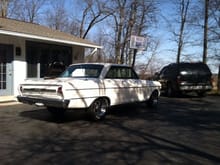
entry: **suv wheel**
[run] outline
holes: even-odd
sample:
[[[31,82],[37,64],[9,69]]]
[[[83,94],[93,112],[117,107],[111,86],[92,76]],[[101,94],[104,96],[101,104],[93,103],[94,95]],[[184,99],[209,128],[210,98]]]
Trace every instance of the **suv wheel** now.
[[[172,84],[170,83],[168,83],[166,91],[166,95],[169,97],[172,97],[174,93],[172,86]]]
[[[202,91],[198,91],[197,93],[198,97],[205,97],[206,96],[206,92]]]

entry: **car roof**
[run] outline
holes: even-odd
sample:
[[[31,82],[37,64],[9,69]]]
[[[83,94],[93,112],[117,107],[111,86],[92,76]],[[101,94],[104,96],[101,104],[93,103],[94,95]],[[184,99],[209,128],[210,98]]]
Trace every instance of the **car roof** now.
[[[108,63],[74,63],[76,64],[72,64],[69,66],[78,65],[102,65],[106,67],[113,66],[118,66],[121,67],[119,66],[124,67],[131,67],[128,65],[122,64]]]
[[[179,63],[172,63],[168,65],[181,65],[179,66],[184,65],[207,65],[201,62],[181,62]]]
[[[183,68],[183,70],[187,68],[191,70],[199,70],[205,72],[203,71],[207,72],[211,73],[211,72],[207,64],[200,62],[196,62],[192,63],[188,62],[181,62],[179,63],[172,63],[164,67],[163,67],[161,71],[167,68],[174,67],[176,68],[177,67],[182,70]]]

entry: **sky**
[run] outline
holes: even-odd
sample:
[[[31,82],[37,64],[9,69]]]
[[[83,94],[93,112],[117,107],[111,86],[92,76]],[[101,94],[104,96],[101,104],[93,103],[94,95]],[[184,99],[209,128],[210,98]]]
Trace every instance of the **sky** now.
[[[158,25],[154,32],[155,36],[159,38],[160,42],[160,44],[158,52],[158,56],[163,59],[166,63],[176,62],[177,46],[176,42],[173,41],[172,35],[170,32],[170,28],[168,28],[167,23],[160,15],[158,19],[159,20]],[[203,49],[201,45],[202,45],[203,44],[202,40],[203,34],[203,29],[192,29],[194,28],[190,29],[188,34],[186,35],[187,37],[197,41],[197,44],[199,43],[200,45],[196,45],[191,43],[188,44],[184,47],[183,52],[184,56],[180,59],[183,61],[196,62],[201,62],[202,60]],[[175,11],[175,6],[170,3],[172,1],[168,0],[159,0],[160,4],[159,6],[158,4],[159,10],[160,10],[162,15],[170,20],[173,20],[176,14]],[[220,61],[213,61],[209,59],[208,60],[208,64],[213,73],[217,73],[218,72],[218,65],[217,68],[215,64],[220,65]],[[195,3],[193,5],[197,7],[198,5],[197,0],[192,0],[191,3]],[[179,25],[174,23],[173,22],[174,27],[179,29]],[[209,49],[208,51],[208,56],[212,53]],[[220,47],[220,43],[215,45]]]
[[[159,59],[163,66],[164,65],[165,65],[172,62],[176,62],[176,53],[177,47],[176,43],[172,41],[172,37],[169,29],[166,22],[163,17],[170,19],[168,20],[173,20],[175,15],[174,10],[174,6],[171,5],[170,0],[158,0],[159,3],[158,8],[160,12],[158,16],[158,22],[156,27],[152,29],[151,30],[151,35],[153,35],[159,42],[160,43],[157,51],[157,59]],[[195,62],[202,61],[202,48],[201,46],[191,45],[189,44],[186,48],[185,46],[183,53],[187,55],[182,58],[181,57],[182,61],[186,61]],[[66,9],[70,14],[71,12],[74,17],[80,17],[79,14],[81,11],[77,4],[81,2],[80,0],[65,0],[65,5]],[[97,26],[90,31],[89,35],[92,37],[98,34],[97,31],[104,28],[104,29],[108,30],[106,25],[100,24],[97,25]],[[209,67],[211,68],[212,72],[216,73],[218,72],[218,68],[214,66],[212,61],[208,61]],[[138,58],[139,61],[144,61],[146,57],[148,55],[146,51],[144,56],[142,51],[140,56],[143,56],[143,58]],[[195,35],[199,33],[195,32],[193,35],[193,38],[197,39],[198,35]],[[177,23],[175,28],[179,28],[178,27]],[[194,0],[191,2],[195,2],[198,0]],[[74,11],[71,9],[75,9]]]

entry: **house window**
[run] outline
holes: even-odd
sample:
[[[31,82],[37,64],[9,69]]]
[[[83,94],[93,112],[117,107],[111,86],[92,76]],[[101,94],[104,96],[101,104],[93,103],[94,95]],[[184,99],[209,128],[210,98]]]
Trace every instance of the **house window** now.
[[[0,44],[0,90],[7,90],[7,88],[11,88],[11,80],[10,78],[12,77],[11,68],[13,56],[13,46],[11,45]]]
[[[27,70],[27,77],[30,78],[42,78],[46,76],[47,76],[49,68],[50,68],[52,64],[57,63],[61,63],[65,66],[67,66],[71,64],[72,62],[72,49],[71,47],[55,45],[42,43],[27,41],[26,44],[26,50]]]
[[[0,89],[6,89],[6,64],[0,62]]]
[[[30,78],[34,78],[34,77],[36,78],[37,77],[38,69],[37,70],[38,66],[37,68],[38,61],[38,57],[37,59],[38,52],[30,51],[29,53],[28,51],[27,58],[27,66],[28,64],[27,77]]]

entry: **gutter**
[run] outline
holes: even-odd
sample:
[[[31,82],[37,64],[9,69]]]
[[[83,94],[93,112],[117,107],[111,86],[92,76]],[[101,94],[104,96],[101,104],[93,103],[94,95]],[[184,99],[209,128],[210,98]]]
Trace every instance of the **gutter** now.
[[[7,35],[20,37],[34,39],[46,41],[49,41],[54,42],[67,44],[81,46],[89,48],[102,49],[102,46],[95,45],[91,44],[76,42],[68,40],[58,39],[49,38],[49,37],[38,36],[30,34],[21,33],[15,32],[10,31],[0,30],[0,34],[4,34]]]

